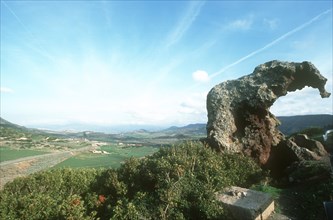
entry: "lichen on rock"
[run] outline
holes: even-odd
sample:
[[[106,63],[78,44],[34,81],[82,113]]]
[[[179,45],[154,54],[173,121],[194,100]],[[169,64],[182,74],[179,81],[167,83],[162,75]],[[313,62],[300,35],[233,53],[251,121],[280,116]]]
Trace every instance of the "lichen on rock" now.
[[[207,134],[207,140],[208,144],[218,151],[235,152],[241,152],[253,157],[262,165],[267,165],[271,155],[271,150],[273,146],[277,146],[287,138],[279,131],[277,127],[280,123],[277,119],[269,110],[272,105],[279,97],[284,96],[289,92],[303,89],[306,85],[318,89],[322,98],[330,97],[330,93],[325,90],[325,86],[327,79],[321,75],[319,71],[312,63],[305,61],[300,63],[288,62],[283,62],[274,60],[260,65],[255,68],[252,74],[244,76],[236,80],[232,80],[226,81],[213,87],[207,96],[207,109],[208,113]]]

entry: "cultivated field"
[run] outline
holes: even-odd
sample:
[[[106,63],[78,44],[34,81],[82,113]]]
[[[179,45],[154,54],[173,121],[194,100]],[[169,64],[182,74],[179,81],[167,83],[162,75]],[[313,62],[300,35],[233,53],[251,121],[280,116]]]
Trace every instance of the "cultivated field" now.
[[[11,124],[1,124],[0,145],[0,189],[8,182],[12,181],[14,178],[28,175],[35,172],[52,168],[61,168],[65,167],[78,168],[86,167],[93,168],[116,168],[120,166],[122,162],[131,157],[140,158],[158,151],[157,147],[146,145],[142,142],[136,140],[132,142],[126,138],[118,139],[113,139],[108,135],[102,136],[105,141],[93,140],[89,140],[79,134],[78,136],[49,133],[41,131],[28,129]]]
[[[36,150],[29,150],[25,149],[19,150],[21,149],[15,149],[8,147],[0,147],[0,163],[6,161],[15,160],[21,158],[32,156],[42,155],[47,153],[47,152]]]
[[[123,162],[130,157],[134,157],[139,158],[152,154],[159,149],[155,147],[144,146],[136,147],[120,147],[116,145],[108,145],[100,147],[100,151],[106,152],[104,153],[99,153],[85,152],[78,155],[72,157],[56,165],[54,168],[61,168],[65,167],[76,168],[83,168],[81,167],[89,168],[87,167],[94,168],[102,168],[100,167],[109,168],[118,168],[121,164]]]
[[[159,147],[163,146],[167,147],[177,143],[193,139],[197,140],[204,136],[202,126],[194,125],[190,125],[183,128],[174,127],[163,131],[151,132],[144,130],[115,134],[107,134],[99,132],[88,131],[80,132],[65,132],[46,131],[27,128],[13,124],[1,118],[0,129],[0,179],[1,177],[0,189],[8,182],[17,177],[24,176],[42,170],[67,167],[70,168],[119,168],[123,162],[131,157],[140,158],[150,155],[158,151]]]

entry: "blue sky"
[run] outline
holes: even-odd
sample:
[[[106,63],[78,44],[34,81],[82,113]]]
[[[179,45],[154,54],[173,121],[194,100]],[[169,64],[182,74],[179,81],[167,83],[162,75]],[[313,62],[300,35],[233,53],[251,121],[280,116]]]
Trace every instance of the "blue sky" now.
[[[1,1],[1,117],[16,123],[28,126],[72,123],[77,122],[109,125],[128,124],[181,125],[207,121],[206,104],[206,95],[213,86],[226,80],[235,79],[252,72],[257,65],[274,59],[298,62],[306,60],[312,62],[328,80],[326,89],[332,93],[332,1],[144,1]],[[306,88],[281,98],[272,106],[271,111],[278,116],[328,113],[332,114],[332,97],[322,100],[317,90]]]

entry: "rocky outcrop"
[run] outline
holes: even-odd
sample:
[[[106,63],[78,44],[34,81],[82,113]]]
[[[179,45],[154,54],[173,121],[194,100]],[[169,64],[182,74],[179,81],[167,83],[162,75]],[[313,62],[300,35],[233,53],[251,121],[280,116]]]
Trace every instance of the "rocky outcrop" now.
[[[278,129],[279,120],[268,110],[278,98],[285,95],[289,92],[298,90],[308,86],[318,89],[322,99],[331,95],[324,89],[327,79],[323,77],[314,65],[309,62],[296,63],[290,62],[270,61],[255,68],[253,73],[235,80],[227,81],[215,86],[209,93],[207,97],[208,122],[207,125],[207,141],[209,145],[218,151],[235,152],[241,152],[253,157],[262,165],[272,165],[272,148],[275,152],[277,146],[286,151],[296,152],[291,161],[297,160],[298,156],[306,158],[310,157],[312,153],[311,149],[299,149],[299,147],[295,142],[287,141],[285,137]],[[318,153],[313,153],[314,157],[318,156]]]
[[[290,138],[290,140],[297,144],[297,145],[307,149],[312,152],[316,154],[318,157],[325,156],[327,153],[322,143],[318,141],[308,138],[308,136],[304,134],[298,134]]]

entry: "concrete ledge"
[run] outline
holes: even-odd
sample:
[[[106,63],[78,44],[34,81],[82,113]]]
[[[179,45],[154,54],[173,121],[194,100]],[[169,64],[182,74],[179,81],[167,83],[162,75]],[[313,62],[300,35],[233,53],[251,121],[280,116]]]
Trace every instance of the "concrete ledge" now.
[[[274,210],[274,202],[271,196],[265,193],[243,188],[234,186],[227,188],[221,192],[217,194],[217,200],[223,203],[231,212],[235,219],[244,220],[264,220],[268,218]]]

